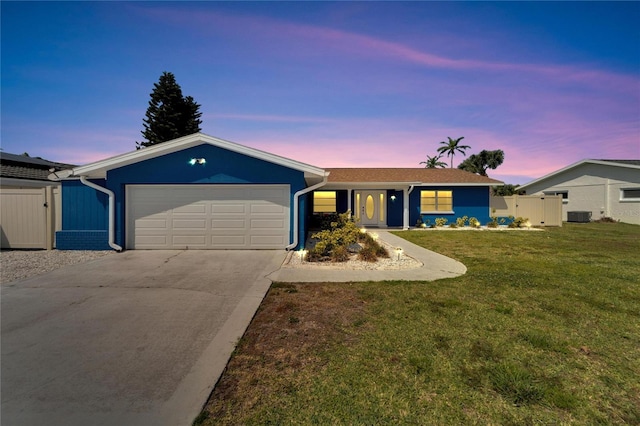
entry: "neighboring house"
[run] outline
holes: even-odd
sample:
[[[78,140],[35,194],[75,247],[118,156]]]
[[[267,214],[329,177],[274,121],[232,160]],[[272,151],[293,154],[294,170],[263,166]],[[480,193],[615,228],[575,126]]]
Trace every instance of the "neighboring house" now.
[[[49,161],[38,157],[31,157],[25,154],[20,155],[0,152],[0,188],[12,188],[16,189],[31,188],[41,188],[49,186],[60,186],[59,182],[52,181],[47,178],[52,171],[58,171],[71,168],[76,166],[67,164]]]
[[[47,178],[50,173],[73,167],[72,165],[54,162],[39,158],[0,152],[0,248],[52,248],[54,243],[54,231],[61,228],[61,215],[59,182],[53,182]]]
[[[563,199],[563,220],[575,221],[594,220],[606,217],[632,224],[640,224],[640,160],[593,160],[587,159],[576,163],[528,183],[518,188],[530,195],[561,195]]]
[[[198,133],[58,173],[62,180],[63,225],[56,237],[60,249],[254,249],[294,249],[303,245],[306,232],[314,215],[353,211],[362,226],[407,228],[422,220],[446,217],[451,223],[458,217],[473,216],[482,222],[489,221],[490,187],[503,182],[455,169],[324,169],[251,148]]]

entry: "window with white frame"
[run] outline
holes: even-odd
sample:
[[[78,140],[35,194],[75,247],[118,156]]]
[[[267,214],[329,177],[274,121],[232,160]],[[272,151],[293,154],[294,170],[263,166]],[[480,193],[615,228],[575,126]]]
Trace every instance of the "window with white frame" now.
[[[640,201],[640,188],[623,188],[625,189],[621,189],[620,200],[621,201]]]
[[[437,212],[453,212],[453,201],[452,190],[422,190],[420,193],[420,204],[422,213]]]
[[[566,190],[563,190],[559,191],[545,191],[544,194],[547,195],[558,195],[562,196],[562,201],[563,203],[567,203],[568,201],[568,191]]]
[[[313,213],[337,213],[336,202],[336,191],[315,191],[313,194]]]

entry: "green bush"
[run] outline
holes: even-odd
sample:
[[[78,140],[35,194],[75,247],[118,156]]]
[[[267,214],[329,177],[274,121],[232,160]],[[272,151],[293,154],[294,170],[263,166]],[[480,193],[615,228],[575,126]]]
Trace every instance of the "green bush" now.
[[[473,217],[472,217],[468,219],[468,225],[475,228],[480,227],[480,223],[477,218]]]
[[[361,233],[356,224],[351,217],[350,212],[338,215],[337,221],[330,223],[330,229],[325,229],[319,232],[312,234],[312,238],[316,238],[319,240],[309,254],[309,261],[317,260],[328,256],[332,257],[332,253],[336,248],[341,246],[345,248],[358,241]]]
[[[436,218],[435,221],[436,227],[442,227],[446,225],[448,221],[448,219],[444,218]]]
[[[467,223],[469,218],[467,216],[463,216],[456,219],[456,226],[458,227],[462,227],[466,226]]]

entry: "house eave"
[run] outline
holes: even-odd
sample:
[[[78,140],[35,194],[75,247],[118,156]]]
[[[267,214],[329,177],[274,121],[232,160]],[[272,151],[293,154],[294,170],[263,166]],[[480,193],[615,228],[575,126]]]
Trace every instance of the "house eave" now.
[[[584,159],[563,168],[555,171],[518,187],[518,190],[525,190],[530,187],[538,184],[553,177],[580,166],[584,164],[591,164],[602,165],[612,167],[616,167],[636,169],[640,169],[640,166],[635,165],[631,164],[617,163],[613,161],[594,160],[590,159]]]
[[[269,162],[303,172],[307,181],[322,180],[326,173],[323,169],[273,154],[200,133],[198,133],[126,153],[82,166],[73,168],[70,176],[84,176],[90,178],[106,178],[107,171],[126,166],[176,152],[203,144],[207,144]]]
[[[337,189],[391,189],[400,190],[408,188],[412,186],[420,187],[424,186],[435,187],[467,187],[471,186],[480,187],[490,187],[503,184],[502,182],[482,183],[470,183],[458,182],[454,183],[438,182],[434,183],[430,182],[408,182],[404,181],[405,182],[330,182],[322,189]]]

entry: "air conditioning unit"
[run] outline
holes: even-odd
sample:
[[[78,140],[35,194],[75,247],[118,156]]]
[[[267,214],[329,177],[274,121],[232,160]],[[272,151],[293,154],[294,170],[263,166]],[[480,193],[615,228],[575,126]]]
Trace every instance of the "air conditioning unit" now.
[[[589,211],[575,211],[571,212],[567,212],[567,222],[587,223],[591,221],[591,212]]]

